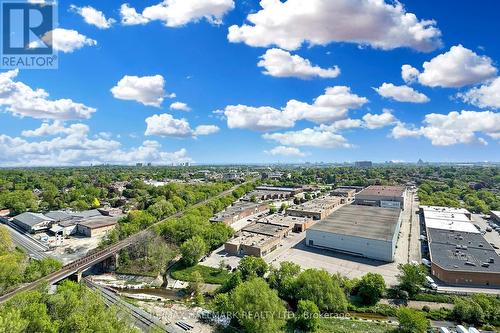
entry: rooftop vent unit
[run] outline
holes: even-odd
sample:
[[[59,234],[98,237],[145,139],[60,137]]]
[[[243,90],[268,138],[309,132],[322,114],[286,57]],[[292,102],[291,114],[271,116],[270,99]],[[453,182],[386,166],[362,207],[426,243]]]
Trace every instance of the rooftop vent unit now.
[[[476,266],[476,264],[472,262],[468,261],[467,262],[466,260],[465,265],[472,266]]]
[[[494,261],[495,263],[494,258],[490,257],[492,258],[489,258],[488,262],[490,263],[494,263]]]
[[[482,263],[481,266],[487,268],[491,265],[488,263]]]

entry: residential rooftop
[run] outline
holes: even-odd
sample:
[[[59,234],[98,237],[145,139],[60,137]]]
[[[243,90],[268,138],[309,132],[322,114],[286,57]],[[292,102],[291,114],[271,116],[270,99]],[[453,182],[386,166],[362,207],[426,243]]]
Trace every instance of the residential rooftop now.
[[[354,205],[346,205],[333,212],[330,216],[312,226],[309,230],[323,231],[332,233],[387,241],[392,239],[400,218],[400,210],[388,208],[383,208],[370,206]]]

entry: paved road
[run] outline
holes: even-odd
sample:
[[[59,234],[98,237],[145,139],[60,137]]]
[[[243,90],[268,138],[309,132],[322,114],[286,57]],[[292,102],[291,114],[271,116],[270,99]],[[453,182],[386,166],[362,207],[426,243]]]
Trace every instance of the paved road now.
[[[112,245],[107,248],[94,253],[90,254],[64,266],[61,270],[57,271],[28,284],[26,284],[4,295],[0,296],[0,303],[7,301],[18,293],[24,291],[33,290],[43,283],[53,284],[77,272],[81,272],[106,259],[112,256],[121,250],[136,242],[136,239],[157,225],[171,219],[182,216],[187,210],[201,206],[213,199],[227,195],[242,185],[255,180],[253,179],[244,183],[234,186],[228,190],[224,191],[217,195],[206,199],[183,210],[171,216],[152,225],[146,229],[128,237]]]
[[[13,241],[15,245],[26,250],[30,257],[40,260],[45,258],[49,256],[44,252],[48,249],[42,246],[28,236],[25,235],[14,228],[10,225],[4,225],[9,231],[11,235]]]

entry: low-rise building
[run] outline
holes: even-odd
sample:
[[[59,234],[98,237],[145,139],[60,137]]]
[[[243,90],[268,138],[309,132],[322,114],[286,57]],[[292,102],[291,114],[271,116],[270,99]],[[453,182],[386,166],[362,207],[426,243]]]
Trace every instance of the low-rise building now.
[[[89,237],[94,237],[106,233],[115,228],[117,221],[116,219],[107,217],[103,217],[101,218],[94,218],[78,223],[76,228],[76,232],[81,235]]]
[[[249,255],[258,257],[262,257],[266,255],[274,250],[279,247],[281,240],[276,237],[248,232],[243,231],[234,238],[226,242],[224,246],[225,251],[232,255]]]
[[[406,186],[387,186],[373,185],[364,189],[355,195],[355,204],[359,205],[372,206],[376,206],[384,208],[393,208],[404,209],[406,192]]]
[[[304,231],[316,222],[312,218],[304,217],[300,217],[278,214],[273,214],[262,218],[257,221],[259,223],[269,223],[277,225],[286,226],[290,227],[294,232],[299,232],[299,233]]]
[[[209,220],[212,222],[222,222],[226,224],[226,225],[230,225],[237,221],[252,215],[269,211],[269,207],[267,204],[248,202],[243,202],[241,201],[234,204],[223,211],[216,214]]]
[[[346,205],[337,210],[325,219],[317,223],[306,231],[306,245],[314,247],[323,248],[358,256],[384,261],[390,262],[394,261],[394,256],[401,223],[401,211],[393,209],[387,208],[353,205]]]
[[[324,197],[316,198],[298,205],[290,207],[286,210],[286,214],[291,216],[311,218],[315,220],[321,220],[330,215],[335,208],[340,205],[342,201],[341,197],[326,196]]]
[[[39,213],[25,212],[14,217],[12,221],[15,225],[27,232],[32,233],[49,230],[54,220],[49,217],[43,215]]]
[[[341,197],[342,203],[346,203],[351,201],[355,199],[354,198],[356,191],[355,189],[345,188],[335,188],[330,194],[333,196]]]
[[[356,161],[355,163],[355,167],[365,168],[372,167],[373,165],[372,161]]]
[[[427,228],[427,235],[429,243],[429,250],[431,262],[431,273],[440,280],[448,284],[455,285],[468,285],[500,287],[500,257],[493,248],[480,233],[474,233],[451,230]]]

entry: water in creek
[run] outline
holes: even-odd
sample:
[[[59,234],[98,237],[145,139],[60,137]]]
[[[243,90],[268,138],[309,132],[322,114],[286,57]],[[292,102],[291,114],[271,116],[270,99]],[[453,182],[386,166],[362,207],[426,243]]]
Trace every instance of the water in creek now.
[[[187,296],[181,291],[171,289],[159,288],[140,288],[136,289],[122,288],[113,288],[121,293],[132,294],[144,294],[152,296],[156,296],[171,300],[179,300],[184,298]]]

